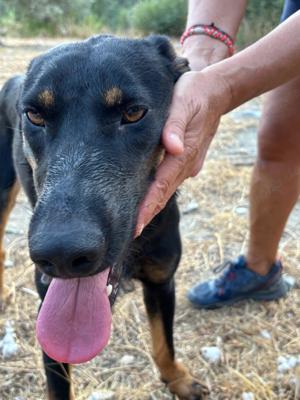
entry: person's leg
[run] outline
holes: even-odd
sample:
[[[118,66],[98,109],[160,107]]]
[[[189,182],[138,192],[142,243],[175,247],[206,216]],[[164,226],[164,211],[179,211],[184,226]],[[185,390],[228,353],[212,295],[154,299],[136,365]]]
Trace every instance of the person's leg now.
[[[206,308],[213,308],[234,303],[239,300],[250,298],[258,300],[272,300],[285,296],[290,288],[281,277],[282,267],[280,262],[275,260],[280,238],[289,215],[298,198],[300,191],[300,78],[280,87],[269,93],[265,106],[259,131],[259,143],[258,156],[252,178],[250,194],[250,240],[248,253],[246,258],[240,257],[237,261],[228,263],[222,276],[216,279],[198,284],[189,290],[188,298],[196,306]]]
[[[300,77],[270,92],[265,105],[259,132],[259,146],[258,155],[252,177],[250,196],[250,238],[247,256],[248,267],[254,271],[263,275],[268,273],[271,266],[275,261],[279,242],[288,217],[299,196],[300,190]]]

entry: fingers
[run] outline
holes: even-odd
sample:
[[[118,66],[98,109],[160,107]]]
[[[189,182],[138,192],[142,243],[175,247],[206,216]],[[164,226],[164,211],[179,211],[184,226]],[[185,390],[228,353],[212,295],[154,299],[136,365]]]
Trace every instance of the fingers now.
[[[140,207],[136,231],[136,237],[140,235],[144,228],[153,218],[157,214],[163,209],[167,202],[175,192],[178,186],[181,182],[180,177],[182,170],[182,166],[178,159],[172,156],[167,155],[157,171],[155,181],[151,185]]]
[[[168,153],[175,155],[179,155],[183,153],[184,149],[184,137],[188,121],[188,117],[185,112],[180,100],[178,96],[174,96],[172,104],[169,112],[169,116],[166,122],[162,135],[162,141],[165,148]]]
[[[169,115],[162,133],[162,140],[165,151],[165,156],[157,170],[155,180],[150,187],[146,197],[140,207],[137,224],[136,236],[139,236],[143,229],[164,206],[185,178],[196,175],[201,168],[208,148],[220,118],[219,110],[212,107],[205,94],[207,90],[199,91],[199,81],[205,87],[205,82],[200,72],[187,72],[178,81],[175,86],[174,93]]]
[[[168,118],[162,133],[162,140],[166,153],[164,158],[157,171],[155,180],[152,184],[145,198],[140,207],[136,231],[136,236],[139,236],[143,229],[162,208],[163,208],[178,186],[177,179],[182,171],[182,164],[180,157],[184,152],[184,138],[187,125],[190,119],[186,110],[182,103],[182,96],[174,94]]]
[[[212,135],[203,140],[203,141],[201,145],[201,152],[200,150],[195,158],[195,162],[193,167],[191,171],[190,177],[196,177],[202,168],[203,166],[208,149],[213,137],[213,135]]]
[[[183,140],[181,137],[181,133],[180,133],[173,131],[173,127],[171,125],[170,130],[171,131],[165,130],[162,137],[163,144],[167,152],[173,155],[179,155],[183,153],[184,149],[184,145]]]

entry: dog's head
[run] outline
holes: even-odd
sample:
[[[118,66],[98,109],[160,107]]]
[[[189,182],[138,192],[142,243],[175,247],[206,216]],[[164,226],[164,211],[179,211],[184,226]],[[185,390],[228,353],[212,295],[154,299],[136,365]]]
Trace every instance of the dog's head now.
[[[160,35],[140,40],[122,39],[109,36],[97,36],[86,41],[59,46],[31,62],[25,81],[20,103],[22,110],[22,124],[24,153],[32,167],[37,201],[30,227],[29,239],[31,258],[48,275],[67,278],[92,275],[118,262],[126,250],[133,237],[138,206],[152,178],[160,152],[160,137],[171,99],[174,83],[187,67],[187,61],[177,58],[168,40]]]

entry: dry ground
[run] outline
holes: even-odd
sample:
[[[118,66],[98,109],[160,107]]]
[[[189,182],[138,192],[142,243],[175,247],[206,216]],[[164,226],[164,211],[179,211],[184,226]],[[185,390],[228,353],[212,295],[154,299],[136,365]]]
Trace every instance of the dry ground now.
[[[243,399],[243,392],[252,392],[257,400],[293,399],[295,374],[292,369],[280,376],[277,371],[277,356],[300,355],[299,289],[295,288],[288,298],[277,303],[263,303],[245,302],[225,310],[213,311],[194,310],[188,303],[185,297],[186,290],[196,281],[211,276],[213,267],[231,257],[244,252],[247,241],[248,191],[250,173],[255,151],[255,131],[260,111],[260,101],[253,101],[224,118],[205,167],[200,176],[185,183],[181,191],[180,202],[182,213],[181,227],[184,250],[182,261],[177,276],[177,304],[175,328],[175,339],[178,357],[186,363],[194,374],[201,378],[211,389],[210,399],[217,400]],[[87,400],[92,392],[109,389],[115,393],[114,398],[128,400],[156,400],[171,399],[170,395],[160,382],[157,371],[152,361],[148,328],[141,297],[141,288],[136,283],[136,291],[119,298],[114,313],[114,331],[109,345],[102,354],[89,363],[74,368],[75,391],[77,400]],[[6,242],[9,249],[9,259],[13,261],[13,266],[6,269],[6,283],[15,291],[15,300],[0,317],[0,339],[3,335],[5,320],[14,321],[20,352],[9,361],[0,357],[0,400],[45,400],[45,386],[39,347],[36,342],[34,330],[38,299],[28,288],[34,291],[33,278],[33,268],[27,257],[26,244],[26,229],[30,211],[23,196],[19,196],[18,204],[13,213],[7,229]],[[5,40],[7,47],[0,48],[0,85],[13,74],[22,73],[31,58],[40,52],[57,43],[52,40]],[[299,240],[300,234],[298,205],[289,222],[281,241],[280,252],[289,273],[299,280]],[[223,356],[220,364],[210,365],[201,354],[200,347],[214,345],[222,346]],[[121,361],[124,355],[134,356],[134,363],[124,365]],[[266,339],[261,333],[264,329],[271,335]]]

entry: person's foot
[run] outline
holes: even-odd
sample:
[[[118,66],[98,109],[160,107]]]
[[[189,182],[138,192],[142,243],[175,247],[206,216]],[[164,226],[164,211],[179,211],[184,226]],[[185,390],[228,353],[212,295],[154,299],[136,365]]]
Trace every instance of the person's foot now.
[[[209,309],[218,308],[226,305],[230,305],[240,300],[249,299],[265,301],[275,300],[286,296],[291,287],[289,283],[282,278],[282,265],[280,261],[275,262],[272,266],[268,274],[264,276],[258,274],[247,267],[247,263],[244,256],[240,256],[236,261],[231,262],[227,262],[214,270],[214,272],[219,272],[225,270],[219,278],[199,283],[189,290],[187,296],[191,303],[196,307]]]

